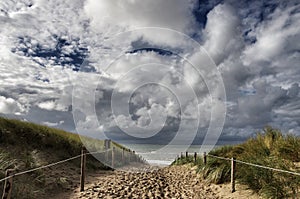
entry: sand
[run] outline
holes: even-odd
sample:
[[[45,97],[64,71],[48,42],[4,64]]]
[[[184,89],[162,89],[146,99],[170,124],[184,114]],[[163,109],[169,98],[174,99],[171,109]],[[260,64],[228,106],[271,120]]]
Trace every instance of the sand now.
[[[196,174],[195,169],[188,166],[173,166],[165,168],[150,167],[139,169],[132,169],[126,168],[122,171],[115,171],[105,172],[88,178],[88,181],[84,192],[79,192],[79,188],[73,191],[73,193],[65,193],[65,195],[59,197],[62,198],[80,198],[84,199],[103,198],[192,198],[199,199],[203,198],[207,199],[212,198],[259,198],[259,197],[239,186],[237,186],[237,192],[233,193],[230,192],[230,185],[216,185],[205,182]]]

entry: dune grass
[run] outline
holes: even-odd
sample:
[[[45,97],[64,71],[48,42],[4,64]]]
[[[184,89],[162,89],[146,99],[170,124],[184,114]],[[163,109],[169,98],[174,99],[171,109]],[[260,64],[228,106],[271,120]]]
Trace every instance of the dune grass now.
[[[279,130],[269,127],[265,127],[262,132],[257,133],[255,137],[249,139],[243,143],[233,146],[223,146],[212,151],[209,154],[217,156],[229,158],[234,157],[239,160],[246,162],[262,165],[285,170],[300,172],[300,168],[298,167],[300,160],[300,138],[293,135],[283,135]],[[300,197],[300,177],[298,176],[251,166],[239,163],[237,163],[236,177],[238,182],[246,185],[255,192],[266,198],[277,198]],[[207,156],[207,163],[205,166],[201,161],[197,163],[199,172],[201,176],[209,181],[217,184],[222,183],[230,182],[230,161],[226,161]],[[191,162],[191,159],[185,160],[179,159],[172,164],[179,164]]]
[[[0,117],[0,178],[4,178],[5,170],[9,168],[16,168],[18,172],[55,162],[81,154],[81,150],[83,145],[91,151],[104,151],[104,140],[99,140],[64,131],[59,129],[52,128],[45,126],[13,119],[4,118]],[[39,170],[25,175],[19,176],[14,179],[13,194],[13,198],[43,198],[49,195],[50,192],[54,192],[61,189],[70,189],[74,184],[78,183],[80,170],[80,158],[79,158],[52,168]],[[97,160],[92,155],[87,155],[87,168],[88,172],[94,172],[94,170],[106,170],[110,168]],[[117,143],[112,141],[110,145],[116,148],[116,156],[120,156],[123,148],[127,151],[129,150]],[[0,183],[0,196],[2,193],[3,183]]]
[[[4,118],[0,118],[0,130],[2,131],[2,135],[0,141],[1,143],[5,144],[9,144],[13,145],[20,144],[24,145],[25,143],[29,146],[35,148],[44,149],[54,148],[58,150],[62,149],[71,155],[79,154],[82,146],[82,143],[78,134],[71,133],[58,129],[50,128],[46,126],[36,124],[17,120]],[[103,145],[103,141],[96,140],[99,145]]]
[[[0,144],[8,144],[15,145],[20,144],[24,145],[26,143],[29,147],[36,148],[45,149],[49,149],[53,148],[57,150],[63,150],[70,155],[79,155],[83,144],[91,151],[104,150],[104,140],[99,140],[69,132],[59,129],[52,128],[45,126],[13,119],[1,118],[0,116]],[[126,151],[130,151],[118,143],[112,141],[112,146],[119,148],[124,148]]]

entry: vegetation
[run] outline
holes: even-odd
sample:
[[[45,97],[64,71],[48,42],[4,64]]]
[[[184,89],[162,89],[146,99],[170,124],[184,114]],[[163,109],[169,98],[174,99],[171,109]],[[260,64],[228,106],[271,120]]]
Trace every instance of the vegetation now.
[[[266,127],[254,137],[249,139],[241,144],[233,146],[224,146],[211,151],[209,154],[221,157],[229,158],[234,157],[239,160],[246,162],[262,165],[285,170],[300,172],[299,164],[300,162],[300,138],[292,135],[284,135],[278,130],[270,127]],[[255,192],[266,198],[278,198],[299,197],[300,185],[300,177],[298,176],[251,166],[245,164],[237,163],[236,177],[238,182],[246,185]],[[202,177],[213,183],[224,183],[230,181],[230,161],[213,158],[208,156],[206,166],[200,161],[197,162],[199,172]],[[175,164],[182,164],[193,161],[193,159],[182,160],[186,158],[182,158],[172,163]]]
[[[31,123],[12,119],[0,118],[0,179],[4,177],[5,169],[13,168],[18,171],[22,171],[44,165],[75,156],[81,153],[82,143],[91,151],[104,150],[104,141],[90,138],[71,133],[65,131]],[[79,182],[80,166],[80,158],[52,167],[36,171],[28,174],[15,177],[13,185],[13,198],[45,198],[52,194],[55,195],[57,192],[75,188]],[[111,169],[101,163],[92,156],[87,155],[87,162],[88,172],[92,172],[96,169]],[[112,146],[119,150],[124,147],[112,141]],[[0,184],[0,195],[2,195],[3,181]]]

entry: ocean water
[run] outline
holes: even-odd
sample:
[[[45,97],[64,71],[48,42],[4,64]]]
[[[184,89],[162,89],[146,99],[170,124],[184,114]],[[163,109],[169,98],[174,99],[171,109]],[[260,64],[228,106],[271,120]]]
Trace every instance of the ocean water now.
[[[201,145],[191,145],[187,150],[187,146],[181,145],[168,145],[166,148],[165,145],[143,144],[123,144],[127,147],[134,151],[145,159],[151,164],[154,165],[165,166],[170,165],[181,152],[185,153],[187,151],[190,153],[198,152],[197,153],[202,156],[203,152],[208,152],[212,149],[219,146],[221,145],[217,145],[211,146],[213,145],[202,146],[202,148],[200,151]]]

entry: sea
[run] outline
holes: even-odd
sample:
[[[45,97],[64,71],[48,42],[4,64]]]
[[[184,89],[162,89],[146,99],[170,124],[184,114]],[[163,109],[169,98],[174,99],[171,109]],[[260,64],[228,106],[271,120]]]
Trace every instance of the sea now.
[[[208,152],[212,149],[220,146],[222,145],[208,145],[204,146],[200,145],[192,145],[188,147],[184,145],[169,145],[166,147],[165,145],[149,144],[122,144],[126,147],[130,149],[135,151],[135,153],[143,157],[149,164],[159,166],[166,166],[171,164],[176,158],[176,157],[181,155],[182,152],[185,156],[186,151],[191,154],[194,154],[194,152],[198,152],[196,153],[202,156],[203,152]]]

